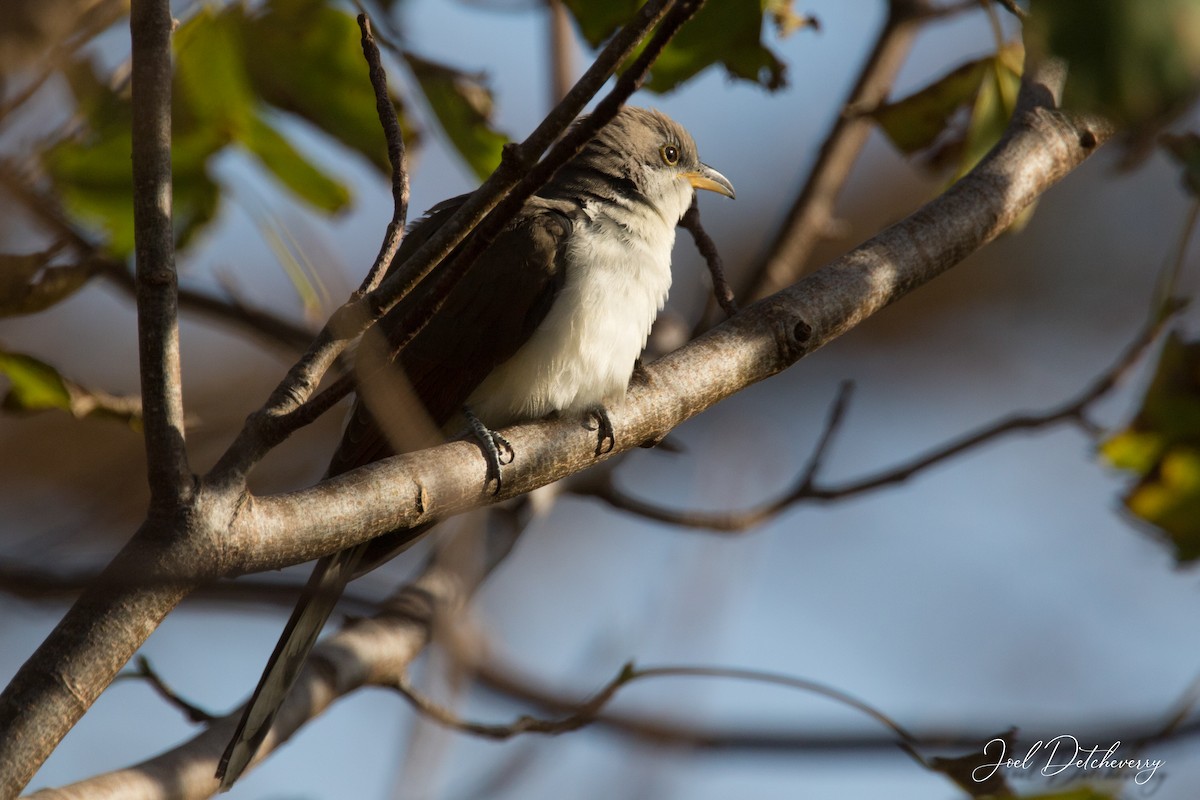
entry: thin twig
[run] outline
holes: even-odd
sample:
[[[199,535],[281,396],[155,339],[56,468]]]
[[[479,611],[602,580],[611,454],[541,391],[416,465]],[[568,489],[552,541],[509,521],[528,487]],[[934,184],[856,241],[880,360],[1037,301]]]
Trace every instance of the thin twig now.
[[[839,385],[838,392],[830,409],[819,439],[811,454],[807,465],[801,473],[799,486],[811,489],[823,464],[826,454],[840,429],[854,389],[854,381],[846,380]]]
[[[691,234],[696,247],[706,262],[713,282],[713,296],[727,316],[732,316],[737,313],[738,309],[733,290],[726,277],[721,257],[715,243],[703,227],[700,217],[697,199],[693,197],[692,204],[679,222],[679,226],[684,228]]]
[[[1156,339],[1171,316],[1153,318],[1109,367],[1073,399],[1048,410],[1009,416],[979,428],[906,463],[869,477],[837,484],[821,485],[816,480],[821,461],[840,426],[852,387],[844,383],[830,412],[817,445],[808,463],[790,489],[771,501],[747,510],[712,513],[677,511],[657,506],[623,493],[611,480],[587,487],[582,493],[607,502],[612,507],[657,521],[685,527],[701,528],[719,532],[742,533],[802,502],[840,500],[903,482],[923,471],[1010,433],[1040,429],[1066,422],[1074,423],[1092,435],[1098,434],[1098,427],[1087,418],[1089,408],[1112,391]]]
[[[186,700],[171,688],[152,667],[150,661],[144,656],[138,656],[135,669],[131,672],[119,674],[115,680],[125,679],[141,679],[147,681],[155,691],[169,704],[177,708],[185,715],[189,722],[196,723],[211,723],[220,717]]]
[[[540,718],[525,714],[507,724],[493,724],[467,721],[415,691],[405,680],[393,687],[411,703],[418,712],[441,724],[462,732],[491,739],[502,740],[529,733],[555,735],[575,730],[602,721],[601,712],[621,689],[637,681],[674,677],[722,678],[777,686],[815,694],[859,711],[882,725],[895,735],[893,743],[924,767],[929,765],[916,749],[918,739],[885,713],[841,690],[813,680],[757,670],[719,667],[689,666],[668,666],[640,668],[628,663],[598,691],[581,703],[556,699],[548,700],[544,691],[533,690],[538,705],[568,712],[555,718]],[[534,682],[514,678],[512,672],[500,670],[492,663],[475,665],[477,678],[491,689],[536,686]],[[513,692],[517,697],[525,692]]]
[[[386,139],[388,156],[392,169],[391,178],[393,202],[393,215],[387,227],[380,251],[373,265],[357,291],[356,297],[367,294],[377,288],[400,246],[407,218],[410,190],[406,153],[402,130],[388,89],[386,73],[381,62],[380,52],[373,33],[370,17],[364,11],[356,17],[362,34],[361,44],[368,67],[370,80],[375,93],[377,114]]]

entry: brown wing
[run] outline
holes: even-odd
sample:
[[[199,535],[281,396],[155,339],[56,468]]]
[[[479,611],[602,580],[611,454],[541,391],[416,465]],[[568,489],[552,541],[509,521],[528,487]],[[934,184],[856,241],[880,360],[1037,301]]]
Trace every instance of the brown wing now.
[[[569,204],[533,197],[451,292],[441,310],[402,352],[397,362],[435,425],[441,427],[460,409],[467,398],[495,367],[510,358],[544,319],[565,278],[560,256],[571,229]],[[331,462],[329,474],[336,474],[387,456],[402,449],[387,441],[364,403],[356,402],[341,443]],[[393,264],[400,264],[443,225],[465,200],[465,195],[440,203],[409,232]],[[390,341],[403,329],[405,321],[424,303],[438,277],[435,271],[379,323]]]

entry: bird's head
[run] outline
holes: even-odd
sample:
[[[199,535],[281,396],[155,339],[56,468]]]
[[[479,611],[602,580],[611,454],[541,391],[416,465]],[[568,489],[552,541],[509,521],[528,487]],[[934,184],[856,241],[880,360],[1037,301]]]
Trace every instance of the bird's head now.
[[[697,189],[713,191],[731,198],[735,197],[734,187],[722,174],[700,161],[695,141],[683,126],[660,112],[627,105],[597,134],[580,155],[580,159],[591,163],[607,174],[624,178],[630,182],[628,190],[635,190],[653,205],[673,226],[687,210]]]

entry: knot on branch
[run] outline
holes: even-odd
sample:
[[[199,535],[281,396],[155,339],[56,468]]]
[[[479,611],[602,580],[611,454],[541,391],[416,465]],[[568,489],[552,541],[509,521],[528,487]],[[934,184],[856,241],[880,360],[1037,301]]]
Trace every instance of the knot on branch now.
[[[793,315],[780,313],[771,323],[778,358],[781,362],[780,369],[790,366],[807,354],[814,330],[813,325],[803,318],[798,318]]]

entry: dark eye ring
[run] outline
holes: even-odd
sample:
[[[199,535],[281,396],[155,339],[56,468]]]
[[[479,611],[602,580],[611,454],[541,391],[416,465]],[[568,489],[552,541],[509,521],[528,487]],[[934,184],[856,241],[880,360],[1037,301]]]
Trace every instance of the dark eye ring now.
[[[672,144],[667,144],[660,147],[660,152],[663,162],[669,166],[673,166],[677,164],[680,158],[680,152],[678,147]]]

